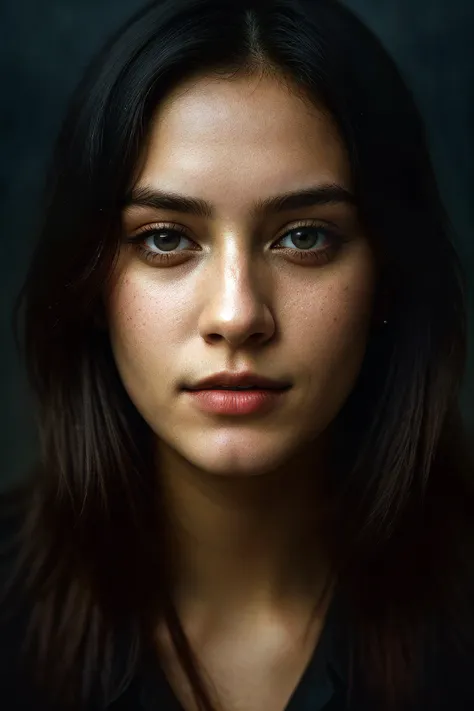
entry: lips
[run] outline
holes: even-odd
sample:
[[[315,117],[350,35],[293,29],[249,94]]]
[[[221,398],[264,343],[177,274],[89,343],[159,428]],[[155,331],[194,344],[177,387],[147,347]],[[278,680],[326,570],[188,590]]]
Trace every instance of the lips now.
[[[232,390],[243,391],[243,392],[256,389],[258,388],[255,386],[246,386],[248,387],[238,386],[233,387],[225,386],[220,386],[216,385],[211,388],[206,388],[206,389],[227,390]]]
[[[203,379],[184,388],[191,391],[202,390],[232,390],[257,389],[280,390],[288,389],[291,385],[288,381],[278,380],[248,372],[236,373],[222,372]]]
[[[288,388],[263,388],[233,389],[214,386],[207,389],[187,390],[186,394],[193,406],[207,415],[218,416],[232,416],[263,415],[268,414],[276,408],[284,404],[285,394]]]

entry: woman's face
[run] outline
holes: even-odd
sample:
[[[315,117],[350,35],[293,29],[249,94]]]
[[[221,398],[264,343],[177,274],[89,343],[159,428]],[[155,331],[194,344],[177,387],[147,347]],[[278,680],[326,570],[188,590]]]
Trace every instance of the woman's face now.
[[[121,378],[132,401],[155,434],[160,448],[211,474],[249,476],[271,471],[289,462],[327,429],[350,394],[363,362],[372,314],[375,280],[374,257],[353,204],[341,198],[326,204],[308,204],[264,211],[257,209],[258,203],[284,193],[335,185],[350,193],[352,189],[347,154],[329,117],[272,78],[202,79],[181,86],[158,108],[134,188],[178,194],[208,203],[210,214],[195,214],[177,209],[131,203],[123,214],[124,238],[113,284],[106,301],[111,344]],[[290,389],[274,398],[274,405],[265,411],[236,415],[202,411],[199,399],[182,388],[221,371],[246,371],[292,384]],[[132,244],[129,239],[140,235],[142,241]]]

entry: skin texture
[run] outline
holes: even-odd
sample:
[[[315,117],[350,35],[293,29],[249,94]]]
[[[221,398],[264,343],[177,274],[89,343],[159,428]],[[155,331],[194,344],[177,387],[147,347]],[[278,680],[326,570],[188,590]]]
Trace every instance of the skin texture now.
[[[327,509],[318,494],[323,477],[328,476],[326,456],[331,424],[353,388],[363,361],[372,319],[376,278],[375,259],[354,207],[344,204],[309,207],[259,218],[251,217],[253,202],[283,192],[331,182],[352,190],[347,153],[329,116],[274,78],[266,77],[194,78],[168,96],[157,110],[134,186],[148,186],[208,200],[215,208],[213,219],[136,206],[128,208],[123,215],[124,239],[106,309],[112,349],[127,393],[156,436],[157,468],[176,533],[177,575],[175,597],[191,638],[218,651],[213,659],[245,658],[255,668],[285,641],[293,643],[327,569],[324,541],[314,534]],[[265,415],[226,417],[200,413],[179,387],[220,371],[244,369],[293,383],[278,408]],[[345,241],[326,261],[300,261],[286,252],[298,248],[289,230],[310,219],[320,227],[334,226]],[[145,227],[163,223],[184,226],[187,236],[173,241],[176,260],[164,266],[147,262],[127,240]],[[310,251],[321,253],[331,242],[314,228],[307,236]],[[311,644],[293,664],[286,686],[290,690],[317,635],[314,627]],[[141,245],[153,252],[163,251],[162,243],[145,234]]]

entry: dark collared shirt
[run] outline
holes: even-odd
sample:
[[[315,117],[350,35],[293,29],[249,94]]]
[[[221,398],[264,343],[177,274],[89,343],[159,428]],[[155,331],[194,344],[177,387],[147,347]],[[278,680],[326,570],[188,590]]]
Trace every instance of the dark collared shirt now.
[[[286,707],[274,711],[327,711],[341,711],[346,708],[345,691],[346,687],[343,669],[345,648],[344,644],[345,628],[341,625],[340,606],[335,599],[328,613],[325,625],[316,649]],[[142,711],[155,711],[159,708],[174,711],[183,711],[163,673],[157,672],[157,666],[150,660],[149,664],[145,664],[137,685]],[[124,705],[126,694],[117,701],[117,711],[135,708],[132,703],[133,693],[130,698],[130,705]],[[110,711],[116,711],[114,704]]]

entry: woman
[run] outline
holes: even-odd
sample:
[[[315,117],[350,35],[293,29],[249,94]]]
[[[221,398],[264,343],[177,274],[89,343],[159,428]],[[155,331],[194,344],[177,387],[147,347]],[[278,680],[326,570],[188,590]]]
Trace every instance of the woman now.
[[[250,0],[228,3],[215,0],[171,0],[151,3],[116,34],[91,65],[73,99],[58,141],[48,183],[44,224],[19,303],[23,308],[23,348],[37,407],[41,457],[24,484],[4,505],[5,536],[12,542],[4,556],[3,696],[15,708],[260,710],[473,709],[469,679],[473,636],[473,463],[457,401],[466,359],[465,281],[437,189],[420,116],[396,68],[373,35],[347,9],[332,0]]]

